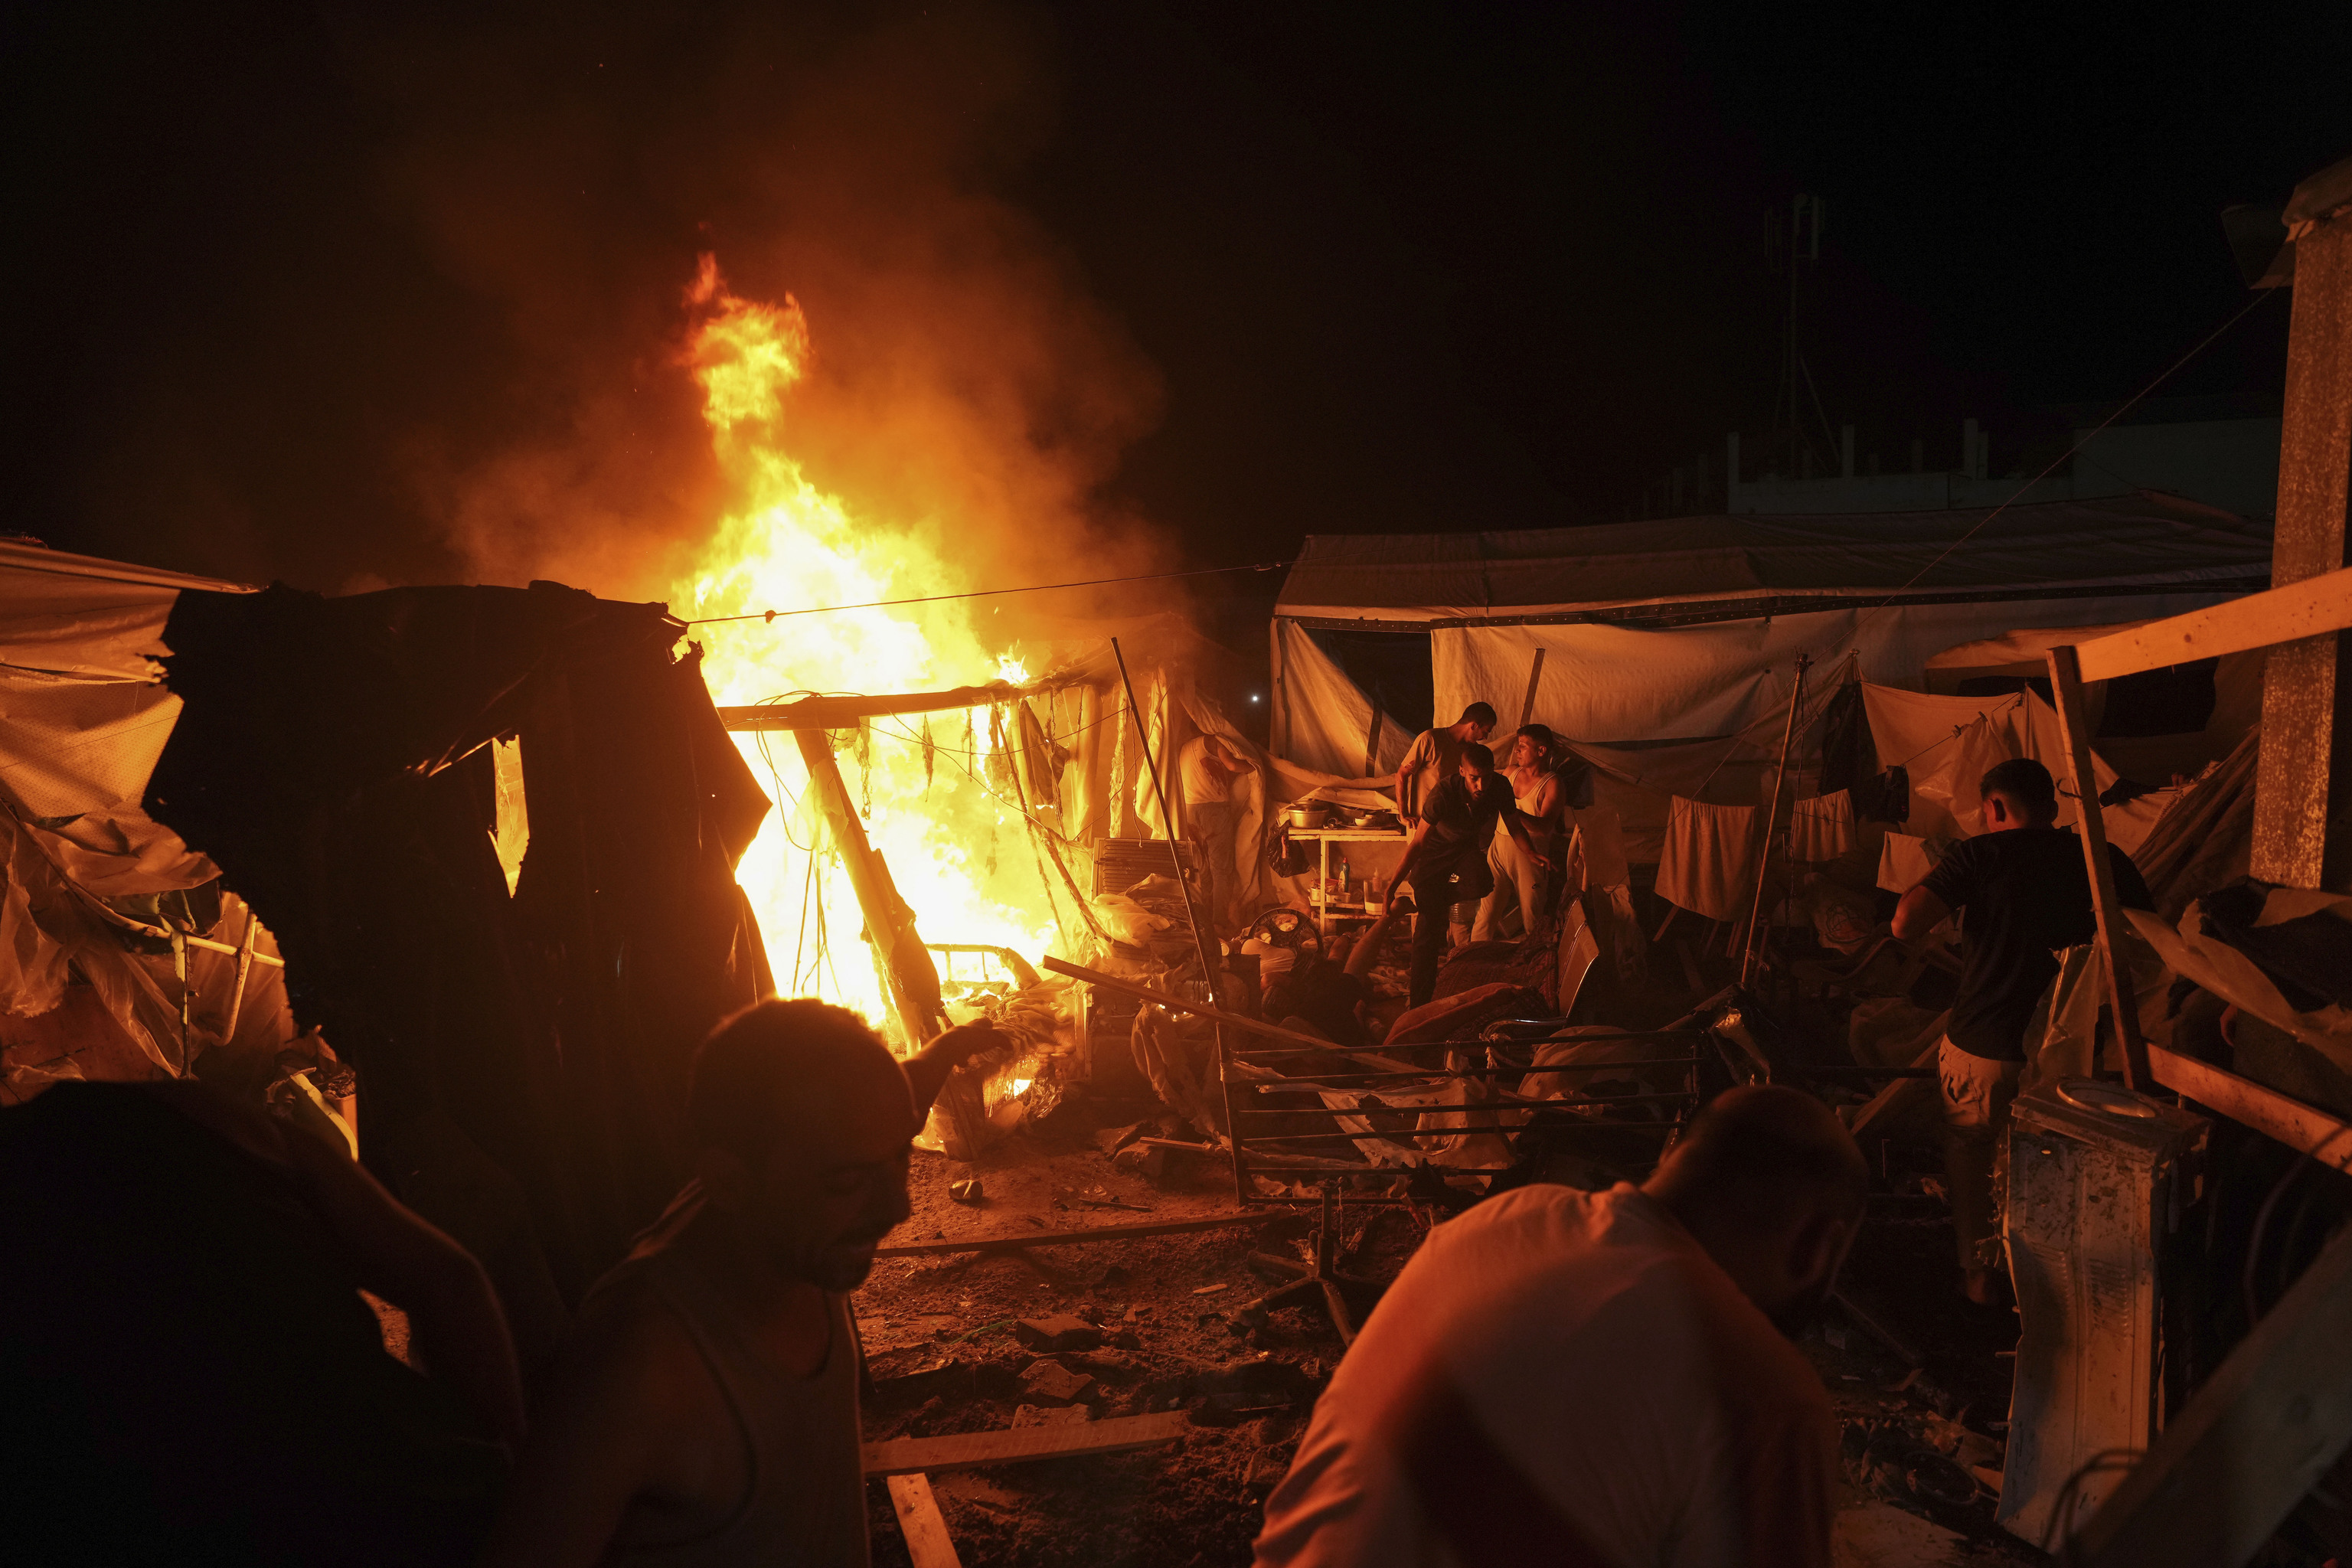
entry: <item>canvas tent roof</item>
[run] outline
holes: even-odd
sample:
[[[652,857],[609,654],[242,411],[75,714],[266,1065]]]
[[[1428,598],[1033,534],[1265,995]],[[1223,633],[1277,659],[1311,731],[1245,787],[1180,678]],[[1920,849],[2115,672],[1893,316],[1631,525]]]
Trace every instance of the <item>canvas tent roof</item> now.
[[[180,700],[162,686],[153,656],[163,652],[164,625],[182,590],[247,592],[244,585],[55,551],[25,542],[0,541],[0,802],[43,839],[54,858],[80,884],[100,894],[143,893],[197,885],[215,874],[210,865],[146,816],[141,802],[151,773],[178,716]]]
[[[1895,513],[1709,516],[1576,528],[1403,535],[1310,535],[1282,589],[1276,614],[1306,621],[1413,627],[1569,616],[1637,606],[1678,605],[1677,621],[1711,613],[1728,618],[1900,595],[1904,600],[2030,598],[2099,590],[2125,593],[2199,586],[2240,593],[2267,584],[2271,547],[2268,528],[2177,497],[2145,493],[2109,500],[2016,506],[1993,516],[1983,509]]]

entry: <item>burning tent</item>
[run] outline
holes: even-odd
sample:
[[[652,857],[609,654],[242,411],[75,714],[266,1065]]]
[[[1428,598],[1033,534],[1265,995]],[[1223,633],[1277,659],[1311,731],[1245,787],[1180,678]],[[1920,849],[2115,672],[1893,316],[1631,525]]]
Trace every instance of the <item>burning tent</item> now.
[[[5,804],[11,873],[0,926],[11,963],[0,980],[11,1100],[59,1078],[205,1077],[349,1113],[353,1068],[368,1110],[355,1151],[404,1200],[467,1245],[497,1278],[527,1358],[551,1352],[569,1298],[608,1265],[683,1180],[685,1059],[714,1021],[770,990],[765,957],[732,869],[769,805],[718,722],[693,653],[674,657],[680,627],[656,605],[616,605],[562,587],[400,589],[333,600],[281,587],[259,591],[11,544],[0,557],[0,628],[10,639]],[[529,780],[530,847],[512,878],[499,858],[499,738],[517,739]]]

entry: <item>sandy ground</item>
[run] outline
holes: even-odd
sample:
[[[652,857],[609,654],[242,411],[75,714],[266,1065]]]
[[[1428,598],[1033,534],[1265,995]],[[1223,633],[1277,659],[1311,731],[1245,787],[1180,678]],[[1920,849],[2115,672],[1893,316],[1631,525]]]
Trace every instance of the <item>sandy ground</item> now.
[[[1040,1268],[1012,1256],[883,1259],[855,1303],[877,1387],[867,1409],[868,1440],[1002,1428],[1042,1417],[1019,1381],[1037,1357],[1014,1337],[1014,1321],[1060,1313],[1097,1321],[1110,1340],[1101,1352],[1054,1358],[1095,1382],[1084,1403],[1095,1418],[1182,1407],[1196,1422],[1181,1441],[1144,1452],[937,1475],[931,1486],[964,1568],[1238,1567],[1247,1563],[1266,1495],[1286,1469],[1319,1386],[1342,1351],[1320,1313],[1286,1310],[1255,1334],[1234,1328],[1232,1310],[1271,1288],[1245,1265],[1252,1248],[1297,1255],[1309,1226],[1295,1218],[1267,1226],[1032,1250]],[[1950,1288],[1949,1231],[1933,1205],[1902,1206],[1866,1233],[1846,1277],[1853,1292],[1931,1352],[1916,1372],[1836,1311],[1803,1342],[1834,1396],[1844,1429],[1845,1489],[1838,1522],[1838,1563],[1856,1568],[2045,1561],[1994,1527],[1991,1499],[1966,1470],[1969,1459],[1998,1461],[2014,1318],[1969,1307]],[[1224,1166],[1182,1163],[1159,1182],[1116,1169],[1097,1139],[1156,1107],[1080,1102],[1005,1141],[974,1167],[919,1154],[913,1184],[915,1215],[892,1241],[972,1237],[1230,1213],[1234,1198]],[[1391,1279],[1424,1234],[1417,1218],[1395,1210],[1356,1210],[1342,1222],[1360,1272]],[[869,1483],[876,1563],[894,1567],[909,1562],[884,1486]],[[948,1184],[978,1175],[984,1200],[970,1206],[950,1200]]]

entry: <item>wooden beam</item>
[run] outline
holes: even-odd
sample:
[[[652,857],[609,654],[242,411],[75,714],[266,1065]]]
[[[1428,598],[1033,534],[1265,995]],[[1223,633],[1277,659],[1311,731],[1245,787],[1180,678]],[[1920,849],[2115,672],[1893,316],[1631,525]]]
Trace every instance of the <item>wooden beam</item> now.
[[[2126,1085],[2144,1092],[2152,1087],[2147,1043],[2139,1026],[2137,999],[2125,967],[2116,958],[2115,933],[2124,923],[2116,888],[2083,707],[2081,673],[2077,648],[2063,645],[2047,650],[2053,700],[2079,818],[2077,832],[2085,859],[2099,952],[2105,965],[2107,998],[2114,1029],[2122,1046]]]
[[[2158,1083],[2340,1171],[2352,1172],[2352,1125],[2254,1081],[2151,1044],[2149,1057],[2154,1079]]]
[[[1190,1416],[1181,1410],[1073,1424],[1033,1426],[950,1436],[898,1439],[863,1445],[863,1467],[867,1477],[937,1473],[1010,1463],[1124,1452],[1175,1440],[1191,1431]]]
[[[926,1475],[889,1475],[886,1483],[913,1568],[962,1568]]]
[[[856,694],[812,697],[793,702],[719,708],[723,726],[731,731],[851,728],[868,718],[990,707],[1056,688],[1055,683],[1020,685],[998,681],[940,691],[876,696]]]
[[[1939,1089],[1934,1077],[1901,1077],[1884,1086],[1858,1112],[1849,1131],[1857,1142],[1880,1123],[1895,1118],[1914,1106],[1935,1100]],[[1936,1069],[1943,1036],[1939,1030],[1937,1038],[1929,1043],[1914,1061],[1912,1069]]]
[[[849,876],[866,925],[865,936],[875,951],[909,1050],[918,1049],[947,1026],[937,971],[917,929],[913,913],[898,893],[883,858],[872,848],[840,773],[830,740],[821,728],[794,731],[818,808],[827,823],[833,846]],[[950,1073],[935,1103],[945,1153],[950,1160],[970,1161],[979,1153],[985,1126],[980,1089],[975,1076],[959,1068]]]
[[[2352,566],[2100,637],[2076,647],[2083,681],[2097,681],[2352,627]]]
[[[2352,1339],[2342,1329],[2352,1314],[2352,1228],[2340,1231],[2293,1287],[2231,1353],[2063,1552],[2063,1560],[2089,1568],[2235,1568],[2252,1558],[2352,1442]]]
[[[876,1257],[923,1256],[1094,1242],[1203,1231],[1260,1224],[1280,1216],[1271,1213],[1222,1215],[1195,1219],[1104,1226],[1072,1231],[1041,1231],[989,1237],[965,1238],[880,1247],[876,1249]],[[1223,1151],[1210,1149],[1205,1152],[1221,1156]]]

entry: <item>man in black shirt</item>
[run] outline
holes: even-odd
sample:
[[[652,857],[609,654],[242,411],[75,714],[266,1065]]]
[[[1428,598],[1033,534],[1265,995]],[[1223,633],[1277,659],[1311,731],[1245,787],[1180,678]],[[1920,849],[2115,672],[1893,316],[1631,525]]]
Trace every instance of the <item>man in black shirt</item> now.
[[[1486,855],[1499,820],[1531,862],[1548,871],[1551,864],[1529,833],[1529,821],[1517,808],[1509,784],[1496,772],[1492,751],[1483,744],[1469,741],[1463,745],[1456,771],[1429,793],[1391,887],[1412,886],[1415,906],[1409,1005],[1416,1008],[1432,999],[1438,968],[1446,950],[1449,923],[1468,929],[1494,883]]]
[[[1898,939],[1916,942],[1957,910],[1961,910],[1962,972],[1938,1059],[1946,1124],[1946,1157],[1957,1238],[1969,1296],[1980,1303],[1994,1300],[1991,1246],[1997,1236],[1990,1199],[1992,1170],[2024,1063],[2026,1029],[2042,995],[2060,972],[2055,951],[2092,941],[2096,930],[2083,847],[2074,831],[2055,828],[2056,794],[2050,772],[2032,758],[2014,758],[1996,765],[1980,780],[1982,833],[1956,846],[1900,902],[1893,926]],[[2118,899],[2127,907],[2153,909],[2146,884],[2127,855],[2108,847]]]

